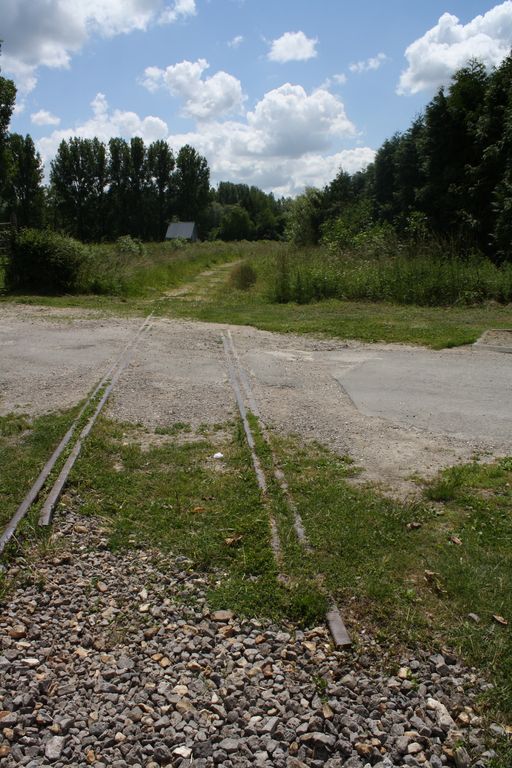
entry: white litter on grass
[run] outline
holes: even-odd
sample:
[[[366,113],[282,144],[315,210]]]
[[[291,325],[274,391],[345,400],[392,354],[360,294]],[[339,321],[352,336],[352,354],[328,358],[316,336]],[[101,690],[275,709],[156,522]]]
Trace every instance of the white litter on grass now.
[[[217,454],[216,452],[213,456],[214,459],[220,459],[224,458],[224,457],[223,453],[219,452]]]

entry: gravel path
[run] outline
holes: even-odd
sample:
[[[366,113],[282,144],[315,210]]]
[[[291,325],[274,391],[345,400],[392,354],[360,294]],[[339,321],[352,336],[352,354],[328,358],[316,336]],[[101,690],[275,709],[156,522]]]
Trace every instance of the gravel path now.
[[[9,574],[20,584],[7,604],[0,606],[0,760],[2,767],[68,766],[106,768],[177,766],[238,766],[358,768],[408,766],[427,768],[486,766],[493,754],[485,751],[481,722],[473,701],[487,685],[447,655],[404,657],[397,664],[381,657],[371,640],[351,653],[333,651],[325,628],[303,632],[292,626],[278,626],[262,621],[241,621],[227,612],[211,613],[206,599],[207,577],[193,571],[186,559],[165,557],[150,551],[109,552],[101,522],[60,510],[47,554],[34,553],[34,561],[20,560]]]
[[[316,440],[342,455],[349,454],[363,470],[361,480],[376,483],[388,494],[402,496],[418,492],[412,476],[433,477],[440,469],[478,456],[506,454],[509,450],[511,356],[494,352],[463,349],[435,352],[400,345],[366,344],[341,340],[323,341],[312,337],[269,333],[246,327],[231,328],[241,360],[251,378],[258,405],[266,422],[278,431]],[[90,391],[141,324],[141,318],[108,317],[98,312],[22,306],[0,305],[0,415],[13,411],[36,414],[74,405]],[[194,428],[203,423],[222,423],[237,416],[220,338],[222,325],[158,319],[142,340],[105,410],[112,417],[153,428],[185,422]],[[413,379],[414,387],[400,397],[401,372]],[[388,387],[380,399],[379,384]]]

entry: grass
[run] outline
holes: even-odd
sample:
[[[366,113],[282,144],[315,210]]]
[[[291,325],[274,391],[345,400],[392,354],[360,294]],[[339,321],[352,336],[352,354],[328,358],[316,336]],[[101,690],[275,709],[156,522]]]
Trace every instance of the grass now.
[[[276,447],[315,552],[315,565],[323,575],[326,588],[335,594],[354,623],[372,629],[373,636],[387,646],[399,644],[441,648],[446,645],[456,648],[461,655],[491,676],[495,685],[489,699],[493,712],[507,718],[512,716],[512,557],[512,459],[504,459],[491,464],[475,464],[450,469],[425,489],[425,500],[406,506],[381,497],[372,490],[353,486],[347,480],[354,467],[319,446],[302,447],[291,440],[275,439]],[[477,624],[467,617],[471,613],[481,617]],[[511,624],[503,626],[494,616],[503,617]],[[445,501],[435,506],[429,503],[432,498]]]
[[[311,334],[333,338],[355,339],[367,342],[378,342],[420,344],[437,349],[474,343],[488,328],[506,328],[512,325],[511,307],[494,304],[450,307],[423,307],[382,303],[330,299],[305,305],[293,303],[281,304],[271,302],[263,280],[259,276],[256,285],[248,290],[238,290],[231,284],[228,271],[224,270],[224,280],[220,283],[209,283],[208,278],[199,275],[192,283],[188,295],[164,297],[157,305],[156,312],[165,316],[187,318],[202,321],[254,326],[263,330],[285,333]],[[258,271],[258,258],[254,266]]]
[[[286,590],[278,584],[276,568],[269,545],[269,523],[253,473],[249,455],[238,425],[227,425],[223,431],[202,429],[200,434],[193,434],[181,423],[159,430],[152,445],[151,434],[129,425],[119,425],[102,419],[96,428],[71,479],[71,486],[83,500],[82,513],[104,515],[111,520],[111,546],[116,549],[126,546],[155,547],[190,557],[197,568],[211,574],[212,584],[210,600],[213,607],[229,607],[243,615],[281,616],[287,614],[291,600]],[[218,452],[225,454],[222,462],[211,457]]]
[[[315,624],[324,616],[327,595],[334,595],[355,634],[363,628],[397,658],[404,647],[454,648],[493,679],[495,685],[488,702],[496,716],[512,717],[512,641],[510,629],[494,617],[512,621],[512,459],[453,468],[425,487],[424,498],[410,504],[399,503],[350,481],[357,469],[347,457],[339,457],[315,444],[304,445],[292,438],[272,438],[274,455],[285,473],[314,551],[305,555],[294,535],[292,514],[272,477],[273,457],[252,418],[258,453],[270,481],[268,501],[262,502],[240,423],[192,431],[189,425],[176,423],[152,433],[138,427],[111,422],[101,418],[71,476],[72,497],[80,498],[82,513],[106,516],[110,520],[112,548],[155,547],[191,558],[197,568],[211,574],[210,604],[243,614],[292,619],[305,624]],[[276,518],[282,545],[285,583],[280,583],[270,547],[269,512]],[[225,455],[221,462],[212,458],[219,451]],[[470,613],[481,617],[477,624],[468,617]]]
[[[494,300],[504,304],[512,301],[512,264],[497,266],[489,259],[475,256],[463,258],[453,245],[430,242],[405,247],[393,238],[392,248],[384,244],[368,252],[363,248],[332,252],[325,248],[298,249],[292,253],[283,253],[272,266],[272,281],[275,300],[284,303],[291,300],[303,304],[328,298],[370,301],[386,301],[398,304],[425,306],[448,306],[477,304],[487,300]]]
[[[492,302],[439,307],[404,305],[382,301],[345,300],[333,298],[307,303],[275,303],[276,266],[285,253],[290,263],[297,257],[299,265],[307,256],[293,253],[287,244],[271,242],[233,244],[209,243],[190,245],[176,249],[164,243],[146,244],[144,255],[118,255],[113,244],[94,246],[97,263],[106,265],[105,287],[110,285],[110,294],[94,294],[67,296],[0,295],[0,300],[56,307],[74,307],[118,314],[143,315],[153,310],[159,315],[194,319],[202,321],[248,325],[270,331],[300,333],[364,341],[421,344],[437,349],[473,343],[489,328],[511,328],[512,316],[510,306]]]
[[[66,431],[77,410],[73,409],[59,413],[47,414],[31,419],[23,415],[11,414],[0,418],[0,527],[5,526],[15,511],[52,452]]]
[[[398,503],[351,481],[358,471],[349,457],[340,457],[318,445],[272,435],[272,452],[263,440],[256,420],[251,417],[258,453],[270,484],[266,502],[260,496],[240,422],[196,429],[182,422],[172,423],[153,432],[100,417],[71,476],[67,504],[74,500],[83,514],[100,515],[108,521],[111,548],[121,551],[127,547],[151,547],[191,558],[196,568],[210,575],[210,603],[213,608],[229,608],[241,615],[291,619],[308,626],[322,621],[330,594],[334,595],[356,641],[360,630],[377,640],[379,653],[396,663],[405,648],[454,649],[495,683],[485,700],[486,716],[507,721],[512,717],[512,638],[510,628],[499,616],[512,623],[512,458],[451,468],[425,487],[423,497],[411,504]],[[30,420],[15,415],[0,420],[2,473],[2,510],[18,502],[21,488],[28,484],[64,429],[70,415],[63,414]],[[293,529],[292,514],[272,476],[274,456],[285,474],[314,551],[309,556],[298,545]],[[284,557],[278,570],[270,546],[269,511],[276,517]],[[506,766],[507,743],[499,747],[498,767]],[[212,458],[219,450],[225,456],[221,461]],[[477,624],[468,617],[470,613],[479,616]],[[287,578],[279,581],[279,569]]]

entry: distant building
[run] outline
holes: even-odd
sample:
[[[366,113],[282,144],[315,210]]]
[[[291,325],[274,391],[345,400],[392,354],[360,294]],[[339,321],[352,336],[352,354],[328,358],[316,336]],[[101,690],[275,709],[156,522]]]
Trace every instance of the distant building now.
[[[168,227],[165,238],[166,240],[183,239],[195,242],[199,239],[197,225],[193,222],[171,222]]]

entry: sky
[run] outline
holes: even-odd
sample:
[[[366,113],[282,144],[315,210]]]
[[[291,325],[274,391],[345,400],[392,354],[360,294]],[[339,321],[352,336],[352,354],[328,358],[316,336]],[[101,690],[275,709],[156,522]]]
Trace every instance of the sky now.
[[[512,0],[498,3],[469,0],[249,0],[0,0],[0,39],[4,39],[0,65],[3,75],[13,78],[18,88],[16,112],[11,122],[11,131],[31,134],[48,168],[61,140],[74,136],[108,138],[140,136],[147,142],[165,138],[175,151],[188,142],[208,159],[213,184],[223,181],[252,184],[279,196],[300,194],[306,186],[322,187],[342,168],[351,173],[366,167],[383,141],[398,131],[405,131],[440,86],[448,84],[452,74],[472,58],[480,58],[490,70],[508,55],[512,46]]]

